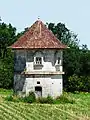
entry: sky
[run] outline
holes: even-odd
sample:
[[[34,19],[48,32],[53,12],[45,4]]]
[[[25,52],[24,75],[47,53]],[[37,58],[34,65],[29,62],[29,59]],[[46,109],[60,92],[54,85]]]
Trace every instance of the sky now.
[[[29,27],[40,17],[40,21],[41,19],[44,23],[48,22],[48,23],[52,22],[57,24],[58,23],[60,22],[65,24],[67,28],[74,32],[76,34],[78,34],[78,37],[80,41],[80,45],[85,44],[87,45],[90,50],[90,12],[90,0],[0,0],[0,14],[2,21],[8,24],[9,23],[10,23],[15,27],[17,28],[17,32],[20,32],[24,30],[24,28]]]

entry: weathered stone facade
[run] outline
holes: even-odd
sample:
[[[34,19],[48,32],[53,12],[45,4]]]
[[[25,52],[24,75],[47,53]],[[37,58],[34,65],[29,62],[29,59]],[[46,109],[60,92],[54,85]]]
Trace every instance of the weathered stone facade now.
[[[45,97],[49,95],[53,97],[56,97],[62,94],[62,74],[65,74],[63,73],[62,60],[62,50],[50,49],[39,49],[35,50],[14,50],[15,56],[14,73],[14,91],[19,94],[24,94],[28,95],[30,91],[33,91],[36,95],[36,97],[40,96]],[[42,62],[39,64],[35,63],[37,62]],[[37,59],[37,58],[41,61],[36,61]]]

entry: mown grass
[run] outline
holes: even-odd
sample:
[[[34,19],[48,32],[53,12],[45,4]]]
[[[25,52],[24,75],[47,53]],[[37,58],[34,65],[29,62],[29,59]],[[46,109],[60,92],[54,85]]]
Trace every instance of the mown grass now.
[[[39,104],[35,103],[31,104],[22,102],[17,102],[7,101],[5,100],[5,96],[12,94],[12,90],[5,90],[1,89],[0,92],[0,120],[90,120],[90,93],[75,93],[77,94],[69,93],[64,93],[64,96],[68,96],[69,100],[73,100],[72,99],[76,102],[71,103],[69,102],[63,102],[55,104]]]

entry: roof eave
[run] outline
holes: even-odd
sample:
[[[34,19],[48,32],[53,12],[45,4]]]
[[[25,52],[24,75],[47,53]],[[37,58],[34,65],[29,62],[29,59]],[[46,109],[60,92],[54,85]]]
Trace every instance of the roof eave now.
[[[68,49],[69,47],[56,48],[44,48],[46,47],[38,48],[27,48],[15,47],[8,47],[6,48],[15,49],[28,49],[26,50],[31,49]]]

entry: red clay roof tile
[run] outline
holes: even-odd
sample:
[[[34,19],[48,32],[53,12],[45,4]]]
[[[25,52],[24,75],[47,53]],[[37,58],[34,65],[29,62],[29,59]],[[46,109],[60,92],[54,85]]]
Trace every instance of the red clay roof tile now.
[[[55,48],[62,49],[67,48],[67,46],[61,43],[60,40],[57,39],[54,35],[42,22],[42,21],[39,20],[37,21],[31,26],[27,32],[25,32],[25,34],[20,37],[14,44],[10,46],[10,48],[17,49],[27,49],[42,48]]]

